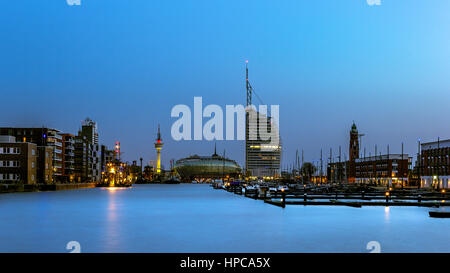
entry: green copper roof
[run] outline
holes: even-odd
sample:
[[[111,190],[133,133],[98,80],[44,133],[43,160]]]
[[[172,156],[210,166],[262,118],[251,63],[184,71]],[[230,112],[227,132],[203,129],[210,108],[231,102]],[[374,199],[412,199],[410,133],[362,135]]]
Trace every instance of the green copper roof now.
[[[356,125],[353,121],[352,129],[351,127],[351,132],[358,132],[357,129]]]

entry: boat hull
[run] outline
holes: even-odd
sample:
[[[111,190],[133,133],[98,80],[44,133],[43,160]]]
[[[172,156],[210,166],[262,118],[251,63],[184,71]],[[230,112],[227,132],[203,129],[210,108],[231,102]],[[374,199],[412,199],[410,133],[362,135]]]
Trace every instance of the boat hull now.
[[[450,212],[444,212],[434,211],[430,211],[429,214],[430,217],[437,218],[450,218]]]

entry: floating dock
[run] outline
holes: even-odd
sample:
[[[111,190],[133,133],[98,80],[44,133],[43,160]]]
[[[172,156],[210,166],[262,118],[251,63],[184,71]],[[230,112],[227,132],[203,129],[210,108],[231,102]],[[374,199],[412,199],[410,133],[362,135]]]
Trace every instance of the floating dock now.
[[[374,190],[370,192],[363,191],[359,192],[338,191],[334,192],[328,189],[324,190],[319,187],[309,187],[299,190],[275,191],[271,191],[266,188],[262,188],[256,189],[253,187],[248,191],[245,186],[227,186],[224,190],[250,198],[257,200],[262,200],[266,203],[281,207],[288,205],[302,205],[347,206],[356,208],[360,208],[364,206],[400,206],[433,207],[441,207],[450,206],[450,195],[436,192],[413,190],[393,190],[379,191]],[[447,217],[447,213],[440,214],[430,217]]]

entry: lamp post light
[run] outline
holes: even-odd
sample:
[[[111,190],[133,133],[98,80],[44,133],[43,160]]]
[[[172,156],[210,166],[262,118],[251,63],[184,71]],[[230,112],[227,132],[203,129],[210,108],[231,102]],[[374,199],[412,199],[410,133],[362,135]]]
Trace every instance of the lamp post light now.
[[[390,192],[388,190],[385,194],[386,198],[386,205],[389,201]]]

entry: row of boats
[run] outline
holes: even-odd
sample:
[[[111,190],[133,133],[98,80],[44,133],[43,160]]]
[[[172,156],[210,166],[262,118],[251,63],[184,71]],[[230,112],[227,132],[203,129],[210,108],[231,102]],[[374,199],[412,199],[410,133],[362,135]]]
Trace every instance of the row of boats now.
[[[247,192],[252,191],[266,190],[270,193],[271,192],[281,192],[288,191],[289,187],[286,185],[279,185],[275,183],[267,182],[250,183],[243,181],[237,181],[225,182],[219,181],[215,181],[211,183],[211,186],[216,189],[226,189],[232,187],[240,187],[244,193],[246,190]]]

